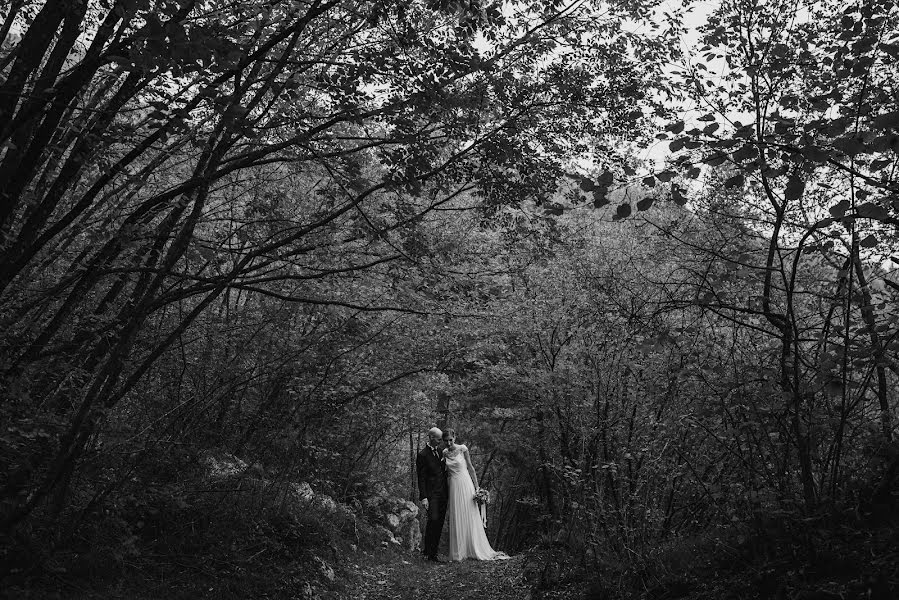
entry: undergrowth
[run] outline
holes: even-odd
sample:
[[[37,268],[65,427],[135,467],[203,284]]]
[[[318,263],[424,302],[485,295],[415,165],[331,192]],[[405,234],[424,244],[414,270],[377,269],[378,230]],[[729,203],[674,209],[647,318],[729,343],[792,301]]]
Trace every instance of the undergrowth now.
[[[64,528],[20,530],[15,540],[3,540],[1,547],[4,577],[1,595],[17,599],[88,598],[169,599],[259,599],[336,598],[345,597],[342,557],[375,549],[382,550],[382,534],[344,505],[302,498],[295,485],[245,474],[209,480],[198,471],[173,473],[162,481],[146,472],[136,476],[98,510],[63,515]]]
[[[851,514],[832,514],[806,518],[787,515],[765,521],[764,526],[753,530],[738,525],[709,530],[700,535],[672,540],[633,560],[601,560],[588,566],[559,548],[541,548],[531,558],[525,574],[535,583],[538,597],[548,599],[575,598],[589,600],[672,600],[678,598],[693,600],[847,600],[851,599],[894,600],[899,597],[899,518],[873,519]]]

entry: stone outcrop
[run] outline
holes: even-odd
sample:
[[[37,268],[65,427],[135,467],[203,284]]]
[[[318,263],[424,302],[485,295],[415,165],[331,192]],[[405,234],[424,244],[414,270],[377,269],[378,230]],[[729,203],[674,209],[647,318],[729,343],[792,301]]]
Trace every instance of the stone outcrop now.
[[[309,484],[305,482],[295,483],[290,483],[291,491],[297,500],[302,503],[311,503],[315,495],[314,492]]]
[[[413,502],[392,496],[382,487],[373,496],[354,506],[356,510],[345,504],[336,501],[329,495],[317,492],[306,482],[273,483],[264,477],[264,467],[256,464],[250,466],[243,460],[229,453],[218,451],[205,451],[198,457],[208,479],[219,480],[239,478],[244,481],[249,481],[280,496],[287,506],[301,511],[309,507],[314,507],[324,513],[355,521],[357,512],[362,511],[374,527],[385,546],[396,545],[411,551],[420,549],[422,538],[418,506]]]
[[[386,495],[379,495],[364,500],[363,507],[368,517],[374,522],[384,527],[391,537],[388,542],[402,546],[408,550],[416,550],[420,548],[421,540],[421,530],[418,518],[419,510],[417,505],[410,501]]]
[[[232,454],[223,452],[216,452],[208,450],[201,453],[198,457],[200,463],[205,469],[205,473],[208,478],[215,479],[221,479],[241,476],[247,471],[248,467],[247,463]]]

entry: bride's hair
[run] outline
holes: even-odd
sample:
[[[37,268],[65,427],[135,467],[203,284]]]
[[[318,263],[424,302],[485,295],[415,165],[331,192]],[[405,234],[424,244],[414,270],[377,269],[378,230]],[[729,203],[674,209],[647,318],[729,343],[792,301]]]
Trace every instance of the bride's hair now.
[[[445,430],[444,429],[442,436],[443,439],[446,439],[452,437],[454,438],[456,434],[455,433],[454,429],[449,428]]]

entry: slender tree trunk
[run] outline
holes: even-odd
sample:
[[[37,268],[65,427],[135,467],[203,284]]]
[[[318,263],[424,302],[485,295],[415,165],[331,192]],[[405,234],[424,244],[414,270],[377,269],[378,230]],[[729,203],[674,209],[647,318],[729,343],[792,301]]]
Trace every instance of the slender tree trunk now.
[[[881,428],[884,439],[887,443],[892,442],[892,426],[891,409],[889,405],[888,388],[886,373],[886,364],[889,359],[886,355],[877,327],[873,304],[866,276],[860,258],[856,252],[855,257],[855,271],[859,284],[859,290],[862,298],[861,313],[867,329],[875,361],[875,369],[877,380],[877,394],[880,411]]]

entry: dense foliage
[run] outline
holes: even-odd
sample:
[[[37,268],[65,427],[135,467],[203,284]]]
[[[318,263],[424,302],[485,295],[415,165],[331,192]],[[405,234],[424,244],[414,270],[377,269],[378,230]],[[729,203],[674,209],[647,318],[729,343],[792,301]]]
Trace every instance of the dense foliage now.
[[[120,573],[172,557],[205,553],[239,574],[280,567],[278,560],[328,544],[339,554],[369,535],[353,513],[314,517],[285,508],[298,481],[359,510],[375,495],[415,496],[410,460],[428,426],[451,424],[472,451],[481,482],[491,489],[490,535],[501,548],[539,555],[543,587],[599,570],[606,588],[707,583],[708,597],[719,597],[712,556],[755,571],[748,586],[760,597],[813,587],[834,593],[885,594],[899,586],[894,534],[899,452],[895,439],[899,285],[890,272],[896,250],[899,15],[891,3],[722,2],[711,11],[694,47],[681,51],[682,14],[659,2],[404,2],[164,0],[19,0],[0,10],[0,455],[0,576],[20,584],[68,569],[86,581]],[[252,466],[244,477],[211,483],[199,465],[212,453],[238,456]],[[663,166],[640,157],[656,133],[669,150]],[[844,579],[819,582],[837,556],[843,561]],[[270,594],[292,597],[305,589],[300,577]]]

